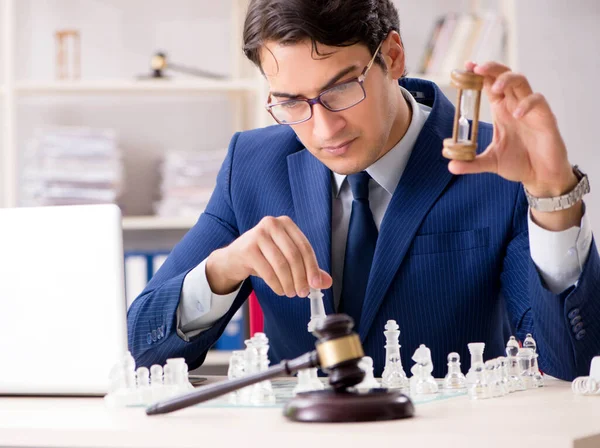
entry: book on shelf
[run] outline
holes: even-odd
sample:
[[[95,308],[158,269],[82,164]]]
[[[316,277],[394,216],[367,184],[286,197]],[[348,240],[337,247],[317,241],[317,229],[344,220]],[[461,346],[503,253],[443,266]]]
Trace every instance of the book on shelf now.
[[[450,13],[437,19],[434,24],[418,68],[419,73],[427,75],[449,75],[452,70],[463,68],[466,61],[481,63],[492,60],[503,60],[505,41],[505,26],[503,17],[493,11],[481,14],[468,14]]]
[[[153,276],[157,273],[168,257],[168,252],[164,251],[125,251],[125,286],[127,305],[128,309],[136,298],[141,294]],[[245,315],[242,307],[234,315],[226,327],[223,333],[216,343],[213,349],[220,350],[240,350],[244,348],[245,332]]]

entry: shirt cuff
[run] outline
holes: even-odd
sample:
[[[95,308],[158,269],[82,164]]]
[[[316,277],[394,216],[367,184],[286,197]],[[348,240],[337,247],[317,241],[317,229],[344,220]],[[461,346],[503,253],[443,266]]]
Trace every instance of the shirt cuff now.
[[[577,283],[589,254],[592,241],[592,229],[584,206],[584,211],[579,228],[575,226],[565,230],[556,232],[544,229],[536,224],[532,219],[530,209],[528,215],[529,240],[531,256],[538,270],[548,289],[555,294],[559,294]]]
[[[187,274],[184,280],[179,305],[177,311],[177,322],[178,334],[186,340],[196,335],[209,328],[229,311],[241,288],[241,284],[234,292],[223,295],[214,294],[211,290],[206,275],[206,259]]]

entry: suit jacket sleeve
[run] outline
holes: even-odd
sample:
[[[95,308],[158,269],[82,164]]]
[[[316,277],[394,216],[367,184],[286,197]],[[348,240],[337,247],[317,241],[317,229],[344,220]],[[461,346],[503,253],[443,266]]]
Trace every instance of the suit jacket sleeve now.
[[[132,304],[128,312],[128,344],[137,366],[149,366],[153,364],[165,364],[167,358],[183,357],[191,370],[202,364],[208,350],[220,337],[229,321],[251,292],[251,285],[249,279],[244,282],[229,311],[209,328],[187,342],[177,333],[177,310],[185,276],[215,250],[231,243],[239,235],[230,192],[230,184],[235,146],[240,134],[235,134],[231,142],[227,156],[219,172],[215,189],[205,211],[194,226],[174,248],[167,260],[142,293]]]
[[[541,370],[549,375],[566,380],[571,380],[578,376],[588,376],[592,357],[600,354],[600,260],[595,243],[592,243],[588,257],[584,264],[582,273],[576,284],[559,294],[555,294],[546,287],[530,255],[527,222],[528,207],[522,188],[518,189],[513,222],[514,236],[508,245],[501,277],[501,289],[518,338],[522,341],[528,332],[532,334],[537,343],[538,361]]]

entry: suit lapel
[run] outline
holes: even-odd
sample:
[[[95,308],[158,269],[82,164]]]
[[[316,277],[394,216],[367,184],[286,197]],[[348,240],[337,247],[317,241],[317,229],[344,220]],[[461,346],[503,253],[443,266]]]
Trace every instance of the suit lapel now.
[[[361,317],[359,332],[361,340],[365,339],[390,285],[404,258],[423,220],[437,199],[442,193],[453,176],[447,169],[448,161],[441,156],[443,138],[452,135],[453,105],[436,90],[434,104],[429,116],[416,142],[404,172],[392,197],[381,224]]]
[[[290,182],[295,212],[296,223],[308,239],[314,249],[320,268],[331,274],[331,208],[332,198],[331,171],[308,151],[304,149],[287,157]],[[332,288],[325,290],[323,299],[326,313],[331,315],[334,311]]]

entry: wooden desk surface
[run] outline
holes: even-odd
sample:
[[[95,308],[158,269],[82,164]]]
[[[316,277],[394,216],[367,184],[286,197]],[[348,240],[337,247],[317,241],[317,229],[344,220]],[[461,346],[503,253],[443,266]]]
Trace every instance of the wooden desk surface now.
[[[465,396],[416,406],[416,418],[387,422],[343,424],[304,424],[290,422],[283,417],[281,409],[227,408],[191,408],[160,416],[146,416],[143,408],[107,409],[101,398],[40,398],[0,397],[0,446],[73,447],[230,447],[307,447],[311,446],[360,447],[438,447],[483,448],[529,446],[548,448],[600,448],[600,396],[577,396],[572,393],[568,382],[549,380],[543,389],[515,393],[505,397],[473,402]]]

